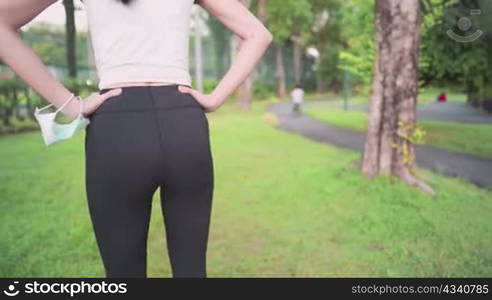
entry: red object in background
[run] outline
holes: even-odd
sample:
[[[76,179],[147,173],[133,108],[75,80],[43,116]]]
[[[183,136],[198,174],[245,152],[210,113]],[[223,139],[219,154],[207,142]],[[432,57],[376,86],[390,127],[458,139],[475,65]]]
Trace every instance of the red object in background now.
[[[437,100],[439,101],[437,102],[446,102],[447,100],[446,94],[444,93],[440,93],[438,96]]]

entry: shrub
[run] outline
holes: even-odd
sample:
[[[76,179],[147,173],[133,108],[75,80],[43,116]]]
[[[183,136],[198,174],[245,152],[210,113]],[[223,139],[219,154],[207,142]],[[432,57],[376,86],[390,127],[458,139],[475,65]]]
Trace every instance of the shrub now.
[[[263,83],[261,82],[257,81],[254,83],[253,90],[253,94],[255,98],[263,100],[263,99],[267,99],[273,95],[275,94],[275,88],[276,87],[271,84]]]
[[[2,124],[0,124],[0,134],[6,134],[19,133],[33,130],[37,130],[39,129],[39,125],[36,121],[29,118],[25,118],[21,120],[15,117],[11,117],[10,120],[10,125],[6,126]]]

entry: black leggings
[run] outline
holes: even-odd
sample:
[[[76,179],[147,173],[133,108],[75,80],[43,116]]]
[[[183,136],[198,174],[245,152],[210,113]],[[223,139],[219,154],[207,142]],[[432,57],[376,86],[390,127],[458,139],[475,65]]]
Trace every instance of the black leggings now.
[[[107,100],[89,117],[90,123],[86,128],[85,145],[86,189],[91,220],[107,277],[146,277],[147,241],[153,194],[159,186],[162,211],[164,218],[168,253],[174,277],[206,277],[206,255],[213,193],[214,177],[213,164],[209,139],[209,124],[203,108],[191,95],[179,92],[178,85],[164,86],[131,86],[122,88],[122,94]],[[98,91],[104,94],[109,88]]]

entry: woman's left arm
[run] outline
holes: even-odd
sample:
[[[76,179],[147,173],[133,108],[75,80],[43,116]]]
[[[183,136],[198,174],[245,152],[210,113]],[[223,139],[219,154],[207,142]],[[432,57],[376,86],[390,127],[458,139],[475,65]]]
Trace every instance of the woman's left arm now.
[[[211,94],[205,95],[194,89],[183,86],[178,87],[182,92],[191,94],[205,109],[208,113],[214,111],[220,107],[230,94],[244,82],[254,69],[267,49],[272,40],[272,35],[258,19],[238,0],[200,0],[200,5],[222,23],[242,40],[241,46],[236,58],[228,71]]]
[[[18,33],[19,28],[26,24],[57,0],[0,0],[0,59],[4,61],[8,66],[32,88],[56,107],[60,107],[70,96],[71,92],[51,74],[38,55],[26,44]],[[85,105],[84,113],[89,113],[96,109],[101,103],[110,97],[117,95],[120,91],[116,90],[112,90],[102,95],[95,93],[86,99],[91,101],[84,101]],[[79,105],[74,101],[72,101],[61,111],[73,119],[79,112]]]
[[[30,47],[26,45],[18,33],[19,28],[33,19],[47,7],[56,2],[56,0],[0,0],[0,58],[18,75],[43,97],[53,103],[58,107],[72,94],[62,84],[57,81],[44,65],[42,61]],[[68,114],[75,115],[74,110]],[[68,104],[66,108],[71,107]],[[77,107],[71,106],[72,109]]]

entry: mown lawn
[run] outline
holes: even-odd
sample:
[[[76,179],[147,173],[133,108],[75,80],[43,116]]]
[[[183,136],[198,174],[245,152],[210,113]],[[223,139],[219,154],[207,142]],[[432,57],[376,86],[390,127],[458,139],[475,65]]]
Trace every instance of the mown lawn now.
[[[425,144],[460,152],[468,153],[484,157],[492,157],[492,125],[488,124],[467,124],[450,122],[430,121],[419,121],[418,124],[426,131]],[[338,108],[308,108],[304,111],[309,115],[315,118],[333,125],[359,131],[365,131],[367,127],[367,113],[359,111],[348,111]]]
[[[448,101],[453,102],[466,102],[466,95],[458,91],[456,91],[450,88],[419,88],[419,95],[417,101],[419,105],[427,104],[430,102],[436,101],[437,97],[441,92],[445,92],[447,96]],[[344,96],[342,92],[335,94],[331,92],[326,92],[324,93],[312,93],[306,94],[305,99],[309,101],[326,101],[332,106],[338,105],[341,109],[343,106]],[[352,92],[349,96],[349,105],[356,105],[367,104],[369,101],[370,95],[359,94],[355,94]]]
[[[437,191],[437,196],[432,197],[398,182],[391,184],[384,178],[368,180],[349,164],[360,157],[357,153],[332,147],[279,131],[265,122],[264,103],[257,103],[251,113],[238,113],[229,105],[209,116],[211,128],[216,179],[216,184],[208,258],[209,277],[375,277],[438,276],[451,277],[492,276],[492,200],[492,193],[462,181],[421,170]],[[104,276],[92,229],[86,203],[84,182],[83,133],[71,140],[46,150],[38,131],[14,136],[0,138],[0,276],[23,277],[85,277]],[[156,192],[149,241],[149,277],[170,277],[170,268],[165,247],[163,225]]]

